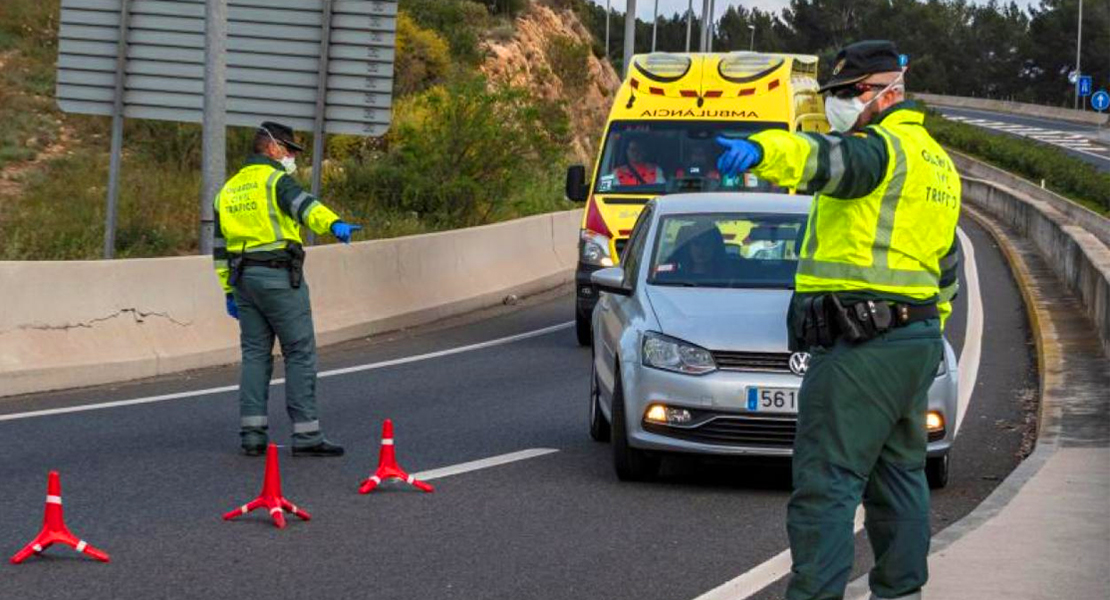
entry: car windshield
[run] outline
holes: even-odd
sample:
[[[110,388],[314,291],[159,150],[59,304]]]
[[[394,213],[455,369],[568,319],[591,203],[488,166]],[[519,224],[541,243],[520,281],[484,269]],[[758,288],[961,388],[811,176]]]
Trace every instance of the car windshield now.
[[[722,178],[716,167],[717,160],[724,150],[715,140],[716,136],[740,137],[768,129],[786,129],[785,124],[764,122],[648,121],[644,122],[613,122],[608,131],[594,188],[595,193],[612,194],[649,194],[656,195],[679,192],[714,191],[788,192],[785,188],[773,185],[749,173]]]
[[[649,284],[664,286],[735,288],[793,288],[795,271],[806,224],[806,215],[747,213],[665,215],[660,221],[648,279]]]

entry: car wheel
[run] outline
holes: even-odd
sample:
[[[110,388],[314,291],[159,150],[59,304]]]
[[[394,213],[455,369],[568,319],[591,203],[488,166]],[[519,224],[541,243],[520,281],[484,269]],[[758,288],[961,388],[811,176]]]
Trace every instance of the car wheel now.
[[[929,487],[932,489],[940,489],[947,486],[949,478],[949,473],[950,457],[948,452],[942,456],[938,457],[928,458],[926,464],[926,475]]]
[[[575,311],[575,327],[578,344],[581,346],[589,346],[592,341],[592,328],[589,315],[583,316],[579,311]]]
[[[589,432],[592,439],[598,442],[606,442],[610,441],[611,431],[610,424],[605,418],[600,408],[600,393],[595,364],[591,360],[590,393]]]
[[[629,446],[622,386],[619,376],[619,365],[618,373],[613,392],[611,429],[612,434],[614,465],[618,479],[626,481],[645,481],[653,479],[658,473],[660,462],[660,458]]]

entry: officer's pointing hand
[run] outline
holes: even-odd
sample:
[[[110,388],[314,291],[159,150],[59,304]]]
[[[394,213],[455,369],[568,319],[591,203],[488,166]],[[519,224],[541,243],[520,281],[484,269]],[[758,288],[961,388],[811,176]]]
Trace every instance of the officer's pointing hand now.
[[[330,229],[333,235],[340,241],[346,244],[349,244],[353,233],[362,229],[362,226],[347,223],[340,220],[332,224]]]
[[[717,163],[718,171],[725,177],[732,177],[748,170],[759,163],[762,158],[762,152],[760,146],[744,139],[733,139],[718,135],[716,142],[727,150],[719,158]]]
[[[237,305],[234,298],[233,294],[226,294],[226,308],[229,316],[237,320],[238,320],[238,312]]]

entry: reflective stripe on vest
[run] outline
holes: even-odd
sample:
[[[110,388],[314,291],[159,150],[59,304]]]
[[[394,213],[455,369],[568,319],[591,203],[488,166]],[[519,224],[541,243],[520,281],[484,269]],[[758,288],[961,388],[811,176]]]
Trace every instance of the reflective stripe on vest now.
[[[796,289],[801,292],[855,290],[870,290],[893,293],[920,299],[935,299],[939,292],[940,262],[950,246],[959,212],[959,178],[950,160],[913,117],[901,120],[896,117],[870,129],[885,140],[889,158],[884,180],[867,196],[855,199],[839,199],[819,194],[814,198],[796,277]],[[839,142],[830,140],[829,156],[831,180],[823,189],[834,190],[844,172],[844,151]],[[816,173],[817,142],[807,137],[811,151],[804,169],[807,174]]]
[[[245,166],[225,184],[215,201],[215,207],[220,215],[220,224],[227,248],[231,252],[279,250],[285,248],[291,243],[301,244],[300,226],[293,216],[285,214],[278,206],[277,184],[284,172],[269,165],[262,164]]]

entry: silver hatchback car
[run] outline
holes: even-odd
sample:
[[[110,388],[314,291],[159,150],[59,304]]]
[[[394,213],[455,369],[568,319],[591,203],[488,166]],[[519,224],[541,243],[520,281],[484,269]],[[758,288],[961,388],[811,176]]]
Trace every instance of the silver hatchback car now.
[[[812,198],[800,195],[700,193],[668,196],[648,203],[639,217],[622,257],[622,266],[595,271],[592,281],[604,292],[594,310],[589,434],[597,441],[612,441],[617,475],[620,479],[639,480],[655,477],[663,454],[674,452],[713,455],[790,457],[796,428],[798,390],[810,356],[789,352],[786,322],[797,258]],[[946,485],[957,403],[957,365],[953,349],[945,341],[945,354],[929,393],[927,478],[933,488]]]

